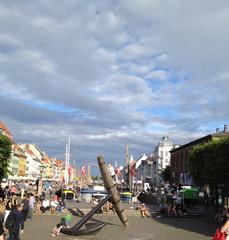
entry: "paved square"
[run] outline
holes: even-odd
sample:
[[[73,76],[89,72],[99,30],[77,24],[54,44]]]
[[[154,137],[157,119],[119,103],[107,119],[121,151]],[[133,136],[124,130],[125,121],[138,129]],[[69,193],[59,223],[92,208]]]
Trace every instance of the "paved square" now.
[[[185,239],[190,240],[210,240],[215,231],[216,224],[206,222],[197,218],[170,218],[166,217],[158,218],[142,218],[136,214],[128,217],[131,226],[127,229],[123,227],[117,215],[112,213],[94,215],[96,218],[110,223],[100,231],[93,235],[72,237],[62,234],[54,238],[63,240],[78,239],[111,240],[115,239],[120,240],[126,240],[130,239],[135,240],[183,240]],[[53,215],[35,215],[32,221],[25,223],[25,231],[21,238],[23,240],[45,240],[54,239],[51,235],[52,228],[60,221],[61,216]],[[79,221],[80,218],[74,216],[72,225]]]

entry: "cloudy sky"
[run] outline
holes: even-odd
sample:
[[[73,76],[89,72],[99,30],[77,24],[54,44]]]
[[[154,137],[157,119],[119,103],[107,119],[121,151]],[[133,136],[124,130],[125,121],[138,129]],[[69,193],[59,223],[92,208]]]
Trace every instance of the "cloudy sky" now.
[[[4,122],[13,134],[16,143],[33,143],[50,156],[64,159],[65,145],[69,136],[71,140],[71,161],[75,160],[79,166],[87,161],[96,162],[96,157],[102,154],[107,162],[117,162],[121,164],[125,162],[125,146],[129,144],[129,152],[137,159],[143,153],[150,154],[162,136],[169,136],[174,143],[182,144],[201,136],[214,132],[217,127],[222,129],[224,124],[229,124],[229,33],[228,29],[229,19],[229,2],[221,0],[186,1],[180,0],[114,0],[108,1],[90,0],[39,0],[35,1],[19,0],[1,0],[0,5],[0,121]]]

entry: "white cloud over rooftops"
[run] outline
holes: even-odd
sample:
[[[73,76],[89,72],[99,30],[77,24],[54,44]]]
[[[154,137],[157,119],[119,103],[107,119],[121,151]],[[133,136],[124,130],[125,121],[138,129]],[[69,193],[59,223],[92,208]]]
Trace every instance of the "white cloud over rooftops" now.
[[[152,152],[152,146],[160,140],[161,136],[170,134],[175,143],[184,142],[212,131],[213,125],[222,125],[229,122],[229,110],[225,107],[229,101],[229,63],[228,47],[229,35],[227,24],[229,20],[229,1],[182,1],[138,0],[134,2],[125,0],[111,1],[45,1],[40,0],[28,3],[16,1],[3,1],[0,4],[0,101],[1,119],[14,134],[16,141],[38,142],[44,150],[49,149],[51,155],[61,156],[61,147],[63,144],[63,153],[69,135],[71,135],[75,157],[79,162],[85,159],[96,158],[97,153],[109,153],[109,159],[122,161],[125,157],[125,145],[130,143],[130,150],[134,156]],[[92,150],[87,155],[86,146]]]

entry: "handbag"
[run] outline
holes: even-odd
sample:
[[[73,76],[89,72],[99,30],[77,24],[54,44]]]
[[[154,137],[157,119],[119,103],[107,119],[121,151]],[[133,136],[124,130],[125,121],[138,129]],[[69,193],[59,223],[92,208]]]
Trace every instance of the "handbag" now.
[[[225,233],[221,233],[219,227],[216,231],[216,232],[212,240],[226,240],[226,234]]]

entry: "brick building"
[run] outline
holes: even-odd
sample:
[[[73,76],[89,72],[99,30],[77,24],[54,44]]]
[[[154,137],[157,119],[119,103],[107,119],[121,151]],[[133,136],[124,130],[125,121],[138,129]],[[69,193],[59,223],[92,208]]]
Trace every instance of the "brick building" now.
[[[224,125],[224,129],[220,132],[218,128],[217,128],[215,133],[214,134],[210,134],[181,146],[170,151],[171,155],[171,179],[173,183],[178,184],[180,183],[184,185],[192,185],[193,183],[192,179],[189,173],[189,170],[188,161],[191,150],[197,145],[206,143],[219,139],[224,138],[229,136],[229,133],[227,129],[227,125]]]

